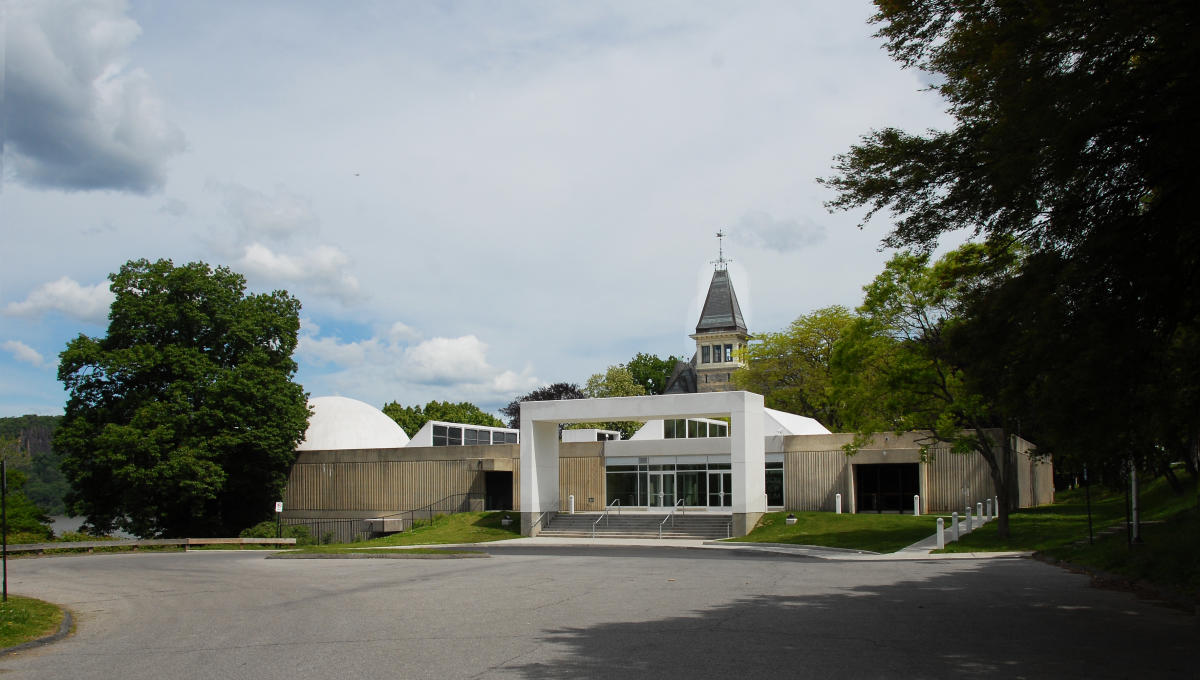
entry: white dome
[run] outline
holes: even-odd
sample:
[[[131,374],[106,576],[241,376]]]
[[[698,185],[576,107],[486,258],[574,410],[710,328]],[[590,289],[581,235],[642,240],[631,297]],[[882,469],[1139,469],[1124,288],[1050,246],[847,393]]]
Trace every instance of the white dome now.
[[[308,405],[312,412],[304,439],[296,449],[300,451],[317,451],[359,449],[397,448],[406,446],[410,439],[397,423],[381,411],[366,403],[357,400],[335,396],[310,398]]]

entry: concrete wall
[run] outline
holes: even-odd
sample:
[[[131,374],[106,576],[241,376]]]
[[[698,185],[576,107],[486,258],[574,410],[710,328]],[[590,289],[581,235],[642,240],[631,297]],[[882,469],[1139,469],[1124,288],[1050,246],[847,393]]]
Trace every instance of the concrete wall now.
[[[284,517],[329,517],[366,518],[418,508],[455,494],[483,492],[485,471],[513,471],[513,503],[519,498],[518,476],[515,472],[519,444],[484,446],[432,447],[301,452],[292,468],[284,494]]]
[[[519,445],[494,445],[488,446],[435,447],[301,452],[292,470],[284,496],[285,517],[368,518],[418,508],[457,493],[483,493],[484,471],[513,471],[513,509],[520,511]],[[774,436],[784,457],[785,508],[798,511],[833,511],[835,493],[843,493],[843,511],[854,512],[853,465],[879,463],[919,463],[923,512],[961,511],[967,502],[962,489],[969,486],[972,503],[996,494],[986,465],[978,454],[955,454],[943,447],[932,449],[929,461],[920,462],[917,436],[885,434],[850,458],[840,448],[854,437],[849,434]],[[604,456],[729,454],[729,438],[562,443],[559,450],[558,486],[561,512],[567,510],[567,496],[575,494],[577,511],[602,511],[606,500]],[[1047,461],[1033,461],[1027,456],[1033,445],[1014,436],[1018,477],[1018,506],[1025,507],[1053,502],[1052,465]]]

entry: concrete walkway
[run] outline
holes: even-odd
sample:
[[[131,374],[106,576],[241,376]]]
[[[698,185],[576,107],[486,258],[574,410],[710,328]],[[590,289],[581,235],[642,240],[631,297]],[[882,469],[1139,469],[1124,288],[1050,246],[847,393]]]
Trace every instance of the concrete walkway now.
[[[831,561],[887,561],[910,560],[943,560],[1025,558],[1031,556],[1033,552],[984,552],[932,554],[937,542],[935,534],[893,553],[882,554],[866,551],[820,546],[772,543],[738,542],[723,540],[679,539],[526,537],[478,544],[399,546],[394,547],[421,548],[439,547],[454,548],[486,547],[490,545],[551,547],[616,546],[709,549],[771,552]],[[948,528],[944,532],[947,545],[952,542],[952,529]],[[970,532],[964,523],[960,523],[960,536]]]

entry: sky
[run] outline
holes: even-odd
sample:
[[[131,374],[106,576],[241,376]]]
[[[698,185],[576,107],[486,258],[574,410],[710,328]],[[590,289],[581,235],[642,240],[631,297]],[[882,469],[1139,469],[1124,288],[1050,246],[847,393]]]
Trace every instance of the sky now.
[[[780,330],[800,315],[834,303],[852,307],[891,254],[879,245],[890,223],[881,215],[859,229],[862,214],[828,212],[832,193],[816,181],[832,173],[833,160],[872,128],[897,127],[915,131],[948,126],[945,107],[920,72],[900,69],[881,48],[867,2],[292,2],[8,0],[0,4],[2,96],[0,192],[0,416],[61,413],[67,396],[56,377],[58,355],[76,335],[104,336],[110,295],[107,277],[129,259],[201,261],[245,274],[249,293],[284,289],[302,302],[297,379],[312,396],[341,395],[374,404],[469,400],[492,412],[539,385],[579,382],[640,352],[691,357],[694,331],[722,231],[731,276],[751,333]]]

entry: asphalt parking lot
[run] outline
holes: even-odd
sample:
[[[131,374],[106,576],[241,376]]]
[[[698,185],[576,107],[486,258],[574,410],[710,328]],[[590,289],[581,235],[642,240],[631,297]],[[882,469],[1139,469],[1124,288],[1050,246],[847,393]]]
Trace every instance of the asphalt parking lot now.
[[[270,560],[261,552],[211,552],[69,556],[13,560],[9,567],[10,592],[51,600],[71,608],[78,620],[75,635],[51,645],[0,658],[2,677],[35,679],[294,678],[910,678],[971,677],[1020,678],[1197,678],[1195,652],[1200,633],[1195,616],[1136,599],[1132,594],[1093,589],[1086,578],[1028,559],[980,560],[835,561],[751,551],[614,546],[551,547],[488,546],[489,559]]]

